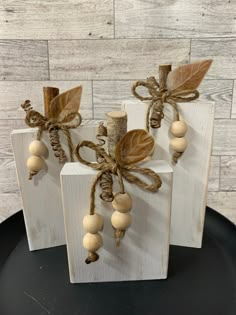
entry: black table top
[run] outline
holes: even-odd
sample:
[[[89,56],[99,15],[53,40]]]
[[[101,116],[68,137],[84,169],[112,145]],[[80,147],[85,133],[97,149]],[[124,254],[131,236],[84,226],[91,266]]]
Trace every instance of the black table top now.
[[[236,315],[236,227],[222,216],[207,207],[203,244],[202,249],[194,249],[174,246],[170,247],[169,274],[166,280],[106,283],[74,284],[69,283],[68,267],[65,246],[33,252],[29,252],[26,237],[22,212],[18,213],[4,222],[0,226],[0,315],[46,315],[50,314],[63,315],[85,315],[114,314],[125,315],[139,314],[150,315],[154,314],[163,315]]]

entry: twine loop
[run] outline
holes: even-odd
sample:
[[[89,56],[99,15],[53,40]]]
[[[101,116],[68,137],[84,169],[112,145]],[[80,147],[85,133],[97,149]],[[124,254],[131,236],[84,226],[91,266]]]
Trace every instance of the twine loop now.
[[[107,154],[105,150],[97,145],[90,141],[83,141],[76,146],[75,154],[79,162],[94,169],[95,170],[100,171],[97,175],[94,181],[91,189],[90,200],[90,215],[94,214],[95,204],[95,192],[97,183],[101,180],[102,175],[105,173],[110,173],[118,177],[120,188],[120,193],[125,193],[123,178],[129,182],[134,184],[145,190],[152,192],[156,192],[161,186],[162,182],[158,174],[148,168],[143,168],[136,165],[126,165],[119,161],[114,160]],[[95,151],[97,154],[103,158],[103,162],[90,162],[83,159],[80,154],[80,150],[82,147],[86,147]],[[134,172],[146,177],[151,183],[145,181],[137,176],[133,174]],[[113,191],[112,186],[110,191]],[[113,183],[111,181],[111,186]]]
[[[177,90],[171,91],[167,89],[161,89],[158,83],[154,77],[150,77],[145,81],[138,81],[133,85],[132,90],[133,95],[137,98],[142,101],[150,101],[147,113],[146,122],[146,128],[148,132],[150,128],[150,123],[152,128],[159,128],[161,125],[161,121],[164,117],[163,108],[164,110],[164,104],[168,104],[172,106],[176,113],[176,120],[179,120],[179,113],[177,103],[189,102],[198,98],[200,93],[196,90],[187,90],[179,91]],[[150,96],[143,96],[139,94],[136,89],[141,86],[147,89]],[[152,108],[152,113],[150,113]]]
[[[70,113],[66,115],[60,120],[53,118],[48,118],[33,109],[31,105],[29,99],[21,106],[26,113],[25,122],[29,127],[33,128],[38,127],[37,140],[40,140],[43,132],[48,131],[49,133],[50,143],[55,155],[58,159],[60,163],[65,163],[68,159],[63,148],[62,148],[60,140],[59,131],[60,129],[64,133],[67,139],[70,155],[70,160],[73,161],[73,145],[71,137],[70,130],[76,128],[80,125],[82,120],[81,116],[78,112],[76,113]]]

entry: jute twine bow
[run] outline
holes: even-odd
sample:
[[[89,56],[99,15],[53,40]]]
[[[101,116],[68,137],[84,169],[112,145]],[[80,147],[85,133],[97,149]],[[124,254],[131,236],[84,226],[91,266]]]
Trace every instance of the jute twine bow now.
[[[70,158],[71,161],[74,161],[73,154],[73,145],[70,132],[70,129],[76,128],[80,125],[82,120],[81,116],[78,112],[76,113],[70,113],[67,115],[60,121],[56,119],[49,119],[33,109],[29,100],[26,100],[21,106],[26,113],[25,122],[30,128],[38,127],[37,140],[40,140],[42,135],[43,131],[48,131],[49,133],[50,143],[52,148],[54,152],[55,157],[57,157],[60,163],[65,163],[68,159],[64,150],[61,145],[59,133],[60,129],[65,135],[68,143]],[[35,174],[31,174],[32,177]]]
[[[146,128],[149,133],[150,123],[152,128],[159,128],[161,125],[161,120],[165,117],[163,112],[164,108],[164,104],[170,104],[174,109],[176,113],[175,120],[179,120],[179,113],[177,103],[189,102],[198,98],[200,93],[196,90],[171,91],[167,89],[160,89],[160,86],[154,77],[150,77],[145,81],[138,81],[133,85],[132,90],[133,95],[137,98],[142,101],[150,101],[147,112],[146,119]],[[145,97],[136,92],[136,88],[140,86],[144,87],[149,91],[150,96]],[[152,108],[152,113],[150,113]]]

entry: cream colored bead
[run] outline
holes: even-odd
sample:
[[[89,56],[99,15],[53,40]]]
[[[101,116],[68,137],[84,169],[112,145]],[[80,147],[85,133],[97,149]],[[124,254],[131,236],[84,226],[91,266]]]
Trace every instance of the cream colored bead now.
[[[132,207],[132,201],[131,196],[127,193],[116,193],[112,202],[112,205],[114,209],[120,212],[124,213],[130,211],[130,210]]]
[[[83,238],[83,247],[87,250],[91,252],[95,252],[101,247],[103,243],[101,235],[97,233],[98,234],[86,233],[84,237]]]
[[[170,145],[173,150],[180,153],[184,152],[187,146],[187,142],[185,138],[181,137],[183,138],[174,138],[170,141]]]
[[[112,215],[111,220],[112,225],[115,229],[124,230],[128,228],[131,223],[132,219],[130,213],[123,213],[116,211],[114,211]]]
[[[34,156],[29,157],[27,161],[27,167],[30,171],[35,172],[37,172],[43,169],[45,164],[44,165],[44,160],[40,157],[36,156],[32,155]]]
[[[86,231],[86,232],[93,233],[93,234],[96,233],[102,229],[103,225],[103,217],[100,215],[96,213],[93,215],[86,215],[83,219],[83,226]]]
[[[30,154],[38,156],[45,156],[47,153],[47,148],[43,142],[39,140],[35,140],[31,142],[29,146],[29,150]]]
[[[170,132],[176,137],[182,137],[186,134],[187,130],[187,124],[183,121],[174,121],[171,125]]]

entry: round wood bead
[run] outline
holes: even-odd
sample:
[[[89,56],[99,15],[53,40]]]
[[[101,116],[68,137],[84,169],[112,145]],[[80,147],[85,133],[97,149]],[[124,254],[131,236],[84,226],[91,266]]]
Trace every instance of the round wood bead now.
[[[184,152],[187,146],[187,142],[185,138],[181,137],[183,138],[173,138],[170,143],[171,148],[175,151],[180,153]]]
[[[29,157],[27,161],[27,167],[30,171],[35,172],[37,172],[43,169],[45,164],[44,165],[44,160],[40,157],[36,156],[32,155],[34,156]]]
[[[92,215],[89,215],[91,214],[85,216],[83,219],[83,226],[87,233],[88,232],[94,234],[101,230],[102,230],[103,224],[103,217],[100,215],[96,213]]]
[[[132,201],[131,196],[127,193],[116,193],[112,202],[112,205],[114,209],[120,212],[125,213],[129,211],[132,207]]]
[[[187,124],[183,121],[174,121],[171,125],[170,132],[176,137],[182,137],[186,134],[187,130]]]
[[[123,230],[127,229],[130,225],[132,220],[130,213],[123,213],[116,211],[114,211],[112,215],[111,220],[112,226],[116,229]]]
[[[47,153],[47,148],[43,142],[39,140],[35,140],[31,142],[29,146],[29,150],[30,154],[38,156],[45,156]]]
[[[86,233],[84,237],[83,238],[83,247],[87,250],[91,252],[95,252],[101,247],[103,243],[101,235],[97,233],[98,234]]]

